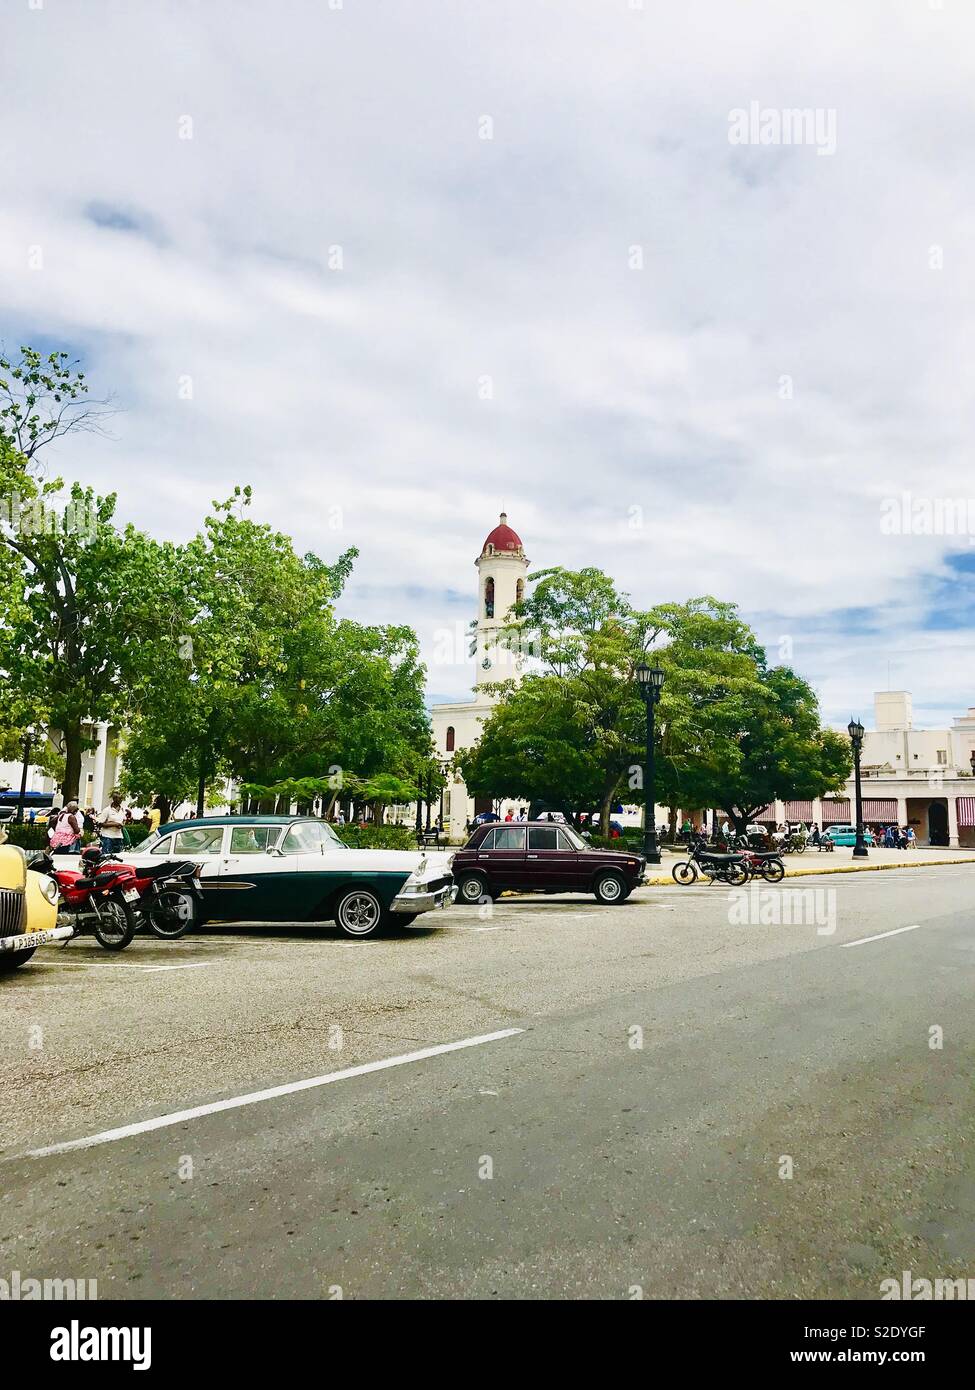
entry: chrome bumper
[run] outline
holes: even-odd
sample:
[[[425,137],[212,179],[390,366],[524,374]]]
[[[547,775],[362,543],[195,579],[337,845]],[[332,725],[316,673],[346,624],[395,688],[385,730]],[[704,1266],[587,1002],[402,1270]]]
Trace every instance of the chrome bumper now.
[[[17,951],[28,949],[54,941],[68,938],[75,934],[75,928],[73,924],[44,931],[0,938],[0,952]]]
[[[453,889],[450,883],[437,889],[426,892],[397,895],[393,900],[390,909],[394,913],[416,914],[428,911],[435,908],[442,908],[452,901],[452,895]]]

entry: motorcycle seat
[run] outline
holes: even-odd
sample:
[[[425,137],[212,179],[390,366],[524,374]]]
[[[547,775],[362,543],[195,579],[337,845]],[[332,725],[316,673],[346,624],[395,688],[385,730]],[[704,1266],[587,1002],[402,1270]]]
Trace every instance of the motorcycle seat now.
[[[700,856],[701,863],[727,863],[740,861],[741,856],[737,854],[724,853],[707,853]]]
[[[139,868],[135,871],[140,879],[154,879],[162,877],[183,877],[196,872],[196,865],[188,861],[174,861],[170,860],[145,868]]]

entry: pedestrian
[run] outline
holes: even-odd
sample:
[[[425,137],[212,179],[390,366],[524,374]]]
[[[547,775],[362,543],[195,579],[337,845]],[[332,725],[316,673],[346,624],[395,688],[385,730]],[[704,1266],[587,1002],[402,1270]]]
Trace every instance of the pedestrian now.
[[[49,824],[48,836],[52,853],[77,854],[80,850],[81,837],[83,826],[82,819],[79,813],[79,803],[75,800],[71,800],[65,806]]]
[[[101,848],[104,855],[117,854],[123,848],[125,840],[126,813],[123,807],[120,793],[114,792],[111,797],[109,805],[105,807],[97,818]]]
[[[159,828],[162,820],[162,811],[159,802],[158,796],[152,800],[148,814],[150,828],[150,832],[153,833]]]

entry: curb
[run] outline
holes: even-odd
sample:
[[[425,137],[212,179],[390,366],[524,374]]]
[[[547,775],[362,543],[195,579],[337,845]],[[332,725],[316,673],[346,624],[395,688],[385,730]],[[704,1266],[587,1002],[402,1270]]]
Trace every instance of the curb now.
[[[975,863],[975,856],[962,859],[915,860],[905,863],[875,863],[864,865],[842,865],[825,868],[795,868],[787,867],[785,877],[814,876],[833,874],[892,871],[916,867],[936,867],[968,863]],[[644,880],[644,886],[678,886],[671,876],[658,876]]]

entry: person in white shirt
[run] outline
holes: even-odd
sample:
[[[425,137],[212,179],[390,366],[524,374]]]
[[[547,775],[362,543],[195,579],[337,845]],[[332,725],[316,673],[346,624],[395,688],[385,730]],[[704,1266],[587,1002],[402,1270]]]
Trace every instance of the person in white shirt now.
[[[97,818],[100,842],[103,854],[117,854],[124,846],[124,829],[126,822],[126,815],[120,794],[114,793],[108,806],[104,808]]]

